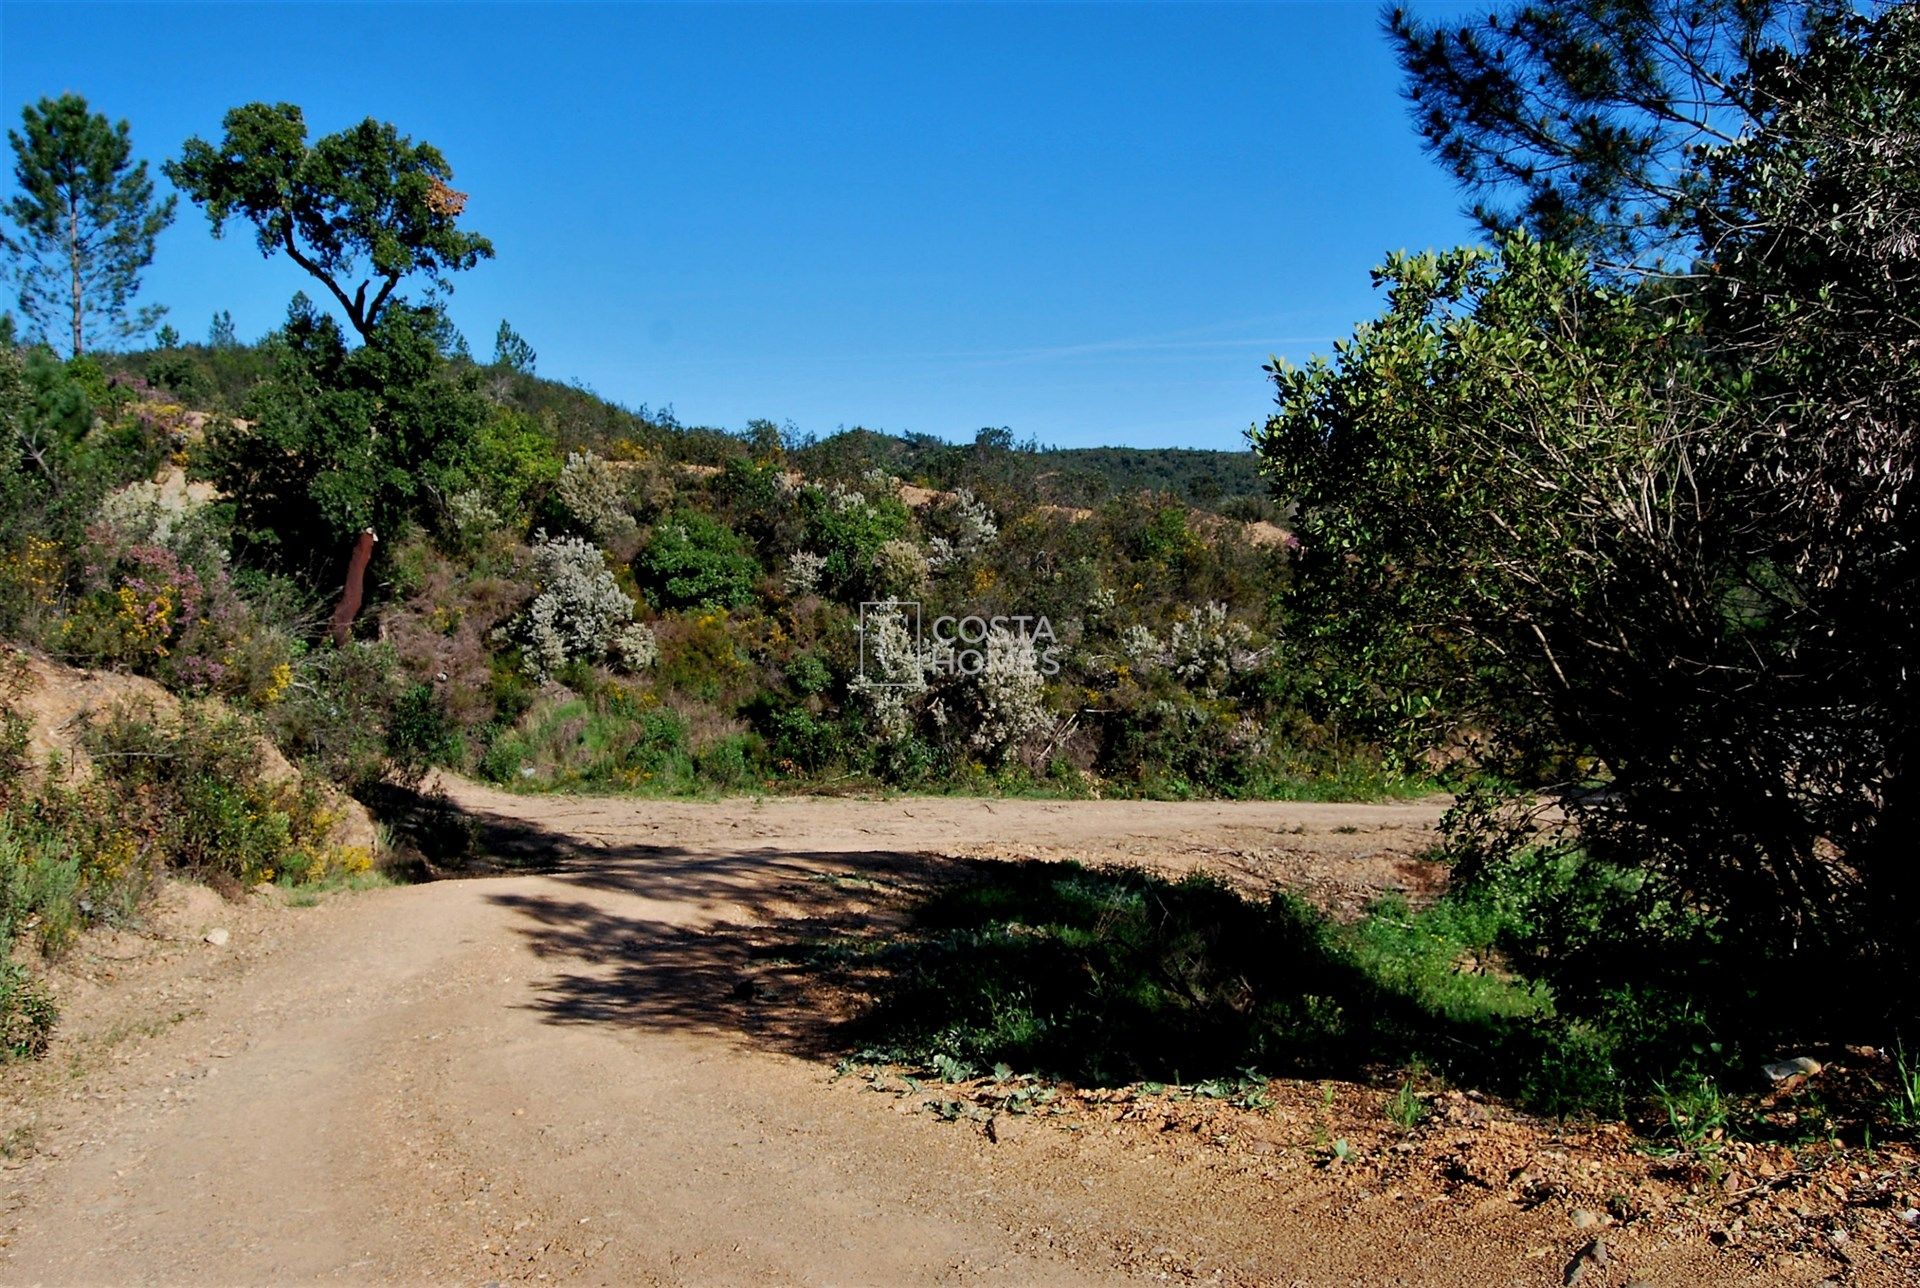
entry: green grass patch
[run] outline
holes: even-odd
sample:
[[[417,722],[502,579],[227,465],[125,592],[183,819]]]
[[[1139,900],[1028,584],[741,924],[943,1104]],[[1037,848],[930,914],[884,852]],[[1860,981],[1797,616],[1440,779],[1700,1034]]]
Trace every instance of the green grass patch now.
[[[1195,1084],[1233,1078],[1255,1068],[1270,1074],[1377,1078],[1418,1066],[1452,1081],[1480,1085],[1556,1113],[1617,1109],[1620,1099],[1605,1045],[1580,1023],[1560,1018],[1546,986],[1491,968],[1491,924],[1483,914],[1445,907],[1416,915],[1394,902],[1355,927],[1341,927],[1285,893],[1258,903],[1204,877],[1172,882],[1128,869],[1090,869],[1074,863],[987,864],[922,903],[907,928],[884,940],[833,939],[813,946],[810,964],[858,982],[874,999],[852,1037],[863,1049],[918,1068],[998,1066],[1092,1086],[1153,1082]]]

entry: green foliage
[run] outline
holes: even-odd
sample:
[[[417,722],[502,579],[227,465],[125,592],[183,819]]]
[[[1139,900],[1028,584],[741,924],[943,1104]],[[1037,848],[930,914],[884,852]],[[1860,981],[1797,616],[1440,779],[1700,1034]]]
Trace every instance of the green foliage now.
[[[120,339],[150,331],[165,309],[155,306],[133,310],[142,272],[152,261],[156,237],[172,221],[176,200],[171,194],[157,203],[145,161],[132,161],[128,122],[113,124],[103,115],[90,111],[84,99],[71,93],[22,108],[23,132],[9,131],[18,193],[3,209],[14,230],[0,241],[18,290],[18,304],[45,343],[63,342],[75,358],[101,338]]]
[[[803,490],[799,497],[806,548],[825,557],[823,587],[853,600],[872,597],[877,589],[873,583],[875,560],[883,544],[907,536],[911,525],[911,515],[897,497],[839,494],[816,487]]]
[[[1698,1157],[1711,1156],[1721,1148],[1729,1122],[1730,1112],[1726,1099],[1711,1079],[1695,1078],[1675,1085],[1658,1084],[1655,1091],[1656,1100],[1664,1116],[1673,1147]]]
[[[583,697],[542,698],[511,730],[498,736],[481,761],[481,773],[502,785],[550,790],[588,788],[639,790],[667,794],[693,790],[698,786],[693,758],[688,749],[686,721],[672,710],[651,705],[646,694],[620,685],[609,685]]]
[[[45,1053],[58,1019],[58,1007],[42,983],[28,972],[24,966],[12,960],[0,960],[0,1061],[37,1058]]]
[[[438,695],[431,684],[417,683],[406,687],[395,700],[387,721],[386,740],[389,757],[396,771],[404,777],[417,777],[433,766],[457,764],[462,757],[463,744]]]
[[[400,281],[416,273],[427,273],[441,291],[451,290],[449,275],[493,256],[490,241],[455,226],[466,199],[448,186],[453,171],[438,150],[400,134],[393,125],[372,119],[309,144],[304,116],[298,106],[254,102],[227,112],[218,145],[190,137],[180,159],[165,166],[167,178],[206,210],[216,237],[234,216],[252,223],[263,256],[285,254],[329,289],[362,339],[372,340]],[[363,267],[369,276],[349,293],[348,285]]]
[[[789,772],[816,773],[835,763],[844,753],[843,732],[837,724],[805,709],[776,702],[765,705],[760,723],[767,740],[769,757],[774,766]]]
[[[126,798],[134,830],[146,833],[144,868],[150,872],[171,868],[199,874],[223,873],[246,883],[284,875],[296,880],[322,874],[333,860],[326,833],[332,821],[316,788],[297,780],[275,781],[267,777],[253,732],[241,721],[187,706],[177,724],[155,720],[150,713],[122,708],[89,732],[86,749],[100,767],[101,786]]]
[[[812,697],[825,693],[832,684],[831,671],[825,662],[812,653],[802,653],[796,655],[787,662],[784,672],[787,683],[794,693],[802,697]]]
[[[1709,181],[1703,163],[1713,146],[1754,130],[1767,97],[1752,85],[1750,74],[1804,39],[1808,28],[1849,8],[1836,0],[1662,0],[1625,5],[1602,0],[1494,5],[1480,20],[1424,19],[1395,7],[1386,22],[1405,74],[1414,123],[1437,158],[1478,201],[1474,214],[1496,236],[1520,226],[1615,265],[1684,265],[1694,249],[1697,207]]]
[[[493,364],[521,375],[532,376],[535,371],[537,356],[531,345],[512,328],[504,317],[496,334]]]
[[[502,515],[520,515],[534,511],[539,497],[556,482],[564,459],[552,434],[534,417],[504,408],[494,407],[480,425],[474,447],[472,471],[476,485],[483,490]]]
[[[387,311],[360,348],[349,351],[337,325],[297,299],[275,344],[278,370],[247,399],[248,429],[224,424],[209,430],[206,470],[232,501],[241,548],[250,556],[325,584],[343,563],[348,543],[368,527],[390,540],[408,523],[427,514],[434,497],[455,493],[472,478],[476,442],[489,413],[473,386],[453,376],[440,353],[430,311],[405,308]]]
[[[335,817],[319,789],[297,779],[270,776],[253,732],[232,715],[187,704],[176,719],[157,719],[149,709],[122,706],[86,731],[84,741],[94,774],[68,786],[18,784],[18,790],[0,795],[0,930],[9,944],[30,924],[43,954],[63,951],[85,924],[132,919],[160,875],[172,871],[251,882],[263,879],[312,880],[334,873],[365,870],[372,856],[338,850],[328,837]]]
[[[1678,890],[1712,933],[1687,941],[1706,958],[1685,977],[1657,958],[1614,1001],[1633,1012],[1706,991],[1716,1023],[1745,1022],[1839,996],[1861,1006],[1851,1020],[1822,1005],[1832,1025],[1912,1023],[1920,881],[1906,856],[1920,811],[1913,633],[1900,627],[1917,573],[1909,479],[1917,468],[1905,383],[1920,346],[1914,306],[1920,203],[1912,158],[1920,107],[1907,90],[1920,68],[1920,16],[1910,7],[1567,3],[1518,10],[1484,29],[1402,28],[1427,131],[1467,181],[1522,196],[1521,219],[1557,241],[1507,235],[1495,248],[1391,260],[1387,312],[1307,371],[1278,366],[1279,411],[1257,435],[1279,486],[1298,501],[1303,554],[1289,608],[1345,666],[1337,696],[1395,740],[1394,723],[1482,739],[1502,773],[1521,782],[1605,780],[1605,789],[1566,796],[1571,825],[1592,861],[1639,875],[1649,901]],[[1556,961],[1614,936],[1563,923]],[[1676,249],[1696,259],[1683,280],[1638,273]],[[1665,33],[1698,17],[1699,37],[1675,44]]]
[[[723,524],[699,511],[678,509],[656,523],[634,565],[636,577],[654,603],[663,608],[741,608],[752,602],[760,569],[737,534]]]
[[[46,348],[36,348],[24,354],[8,346],[0,349],[0,534],[0,547],[18,560],[34,536],[64,544],[77,544],[105,485],[98,461],[83,447],[94,417],[85,387]],[[0,612],[17,621],[25,605],[0,603]]]
[[[760,758],[755,740],[749,736],[736,734],[723,737],[694,755],[694,770],[703,782],[724,791],[740,791],[759,780],[758,766]]]
[[[1904,1046],[1895,1049],[1893,1061],[1894,1082],[1892,1092],[1886,1103],[1887,1116],[1894,1124],[1909,1130],[1920,1128],[1920,1060],[1912,1059]]]
[[[394,709],[413,688],[399,672],[397,659],[390,645],[353,642],[342,648],[321,648],[306,653],[295,662],[293,680],[283,700],[266,711],[265,722],[274,742],[291,757],[316,766],[329,778],[358,793],[377,786],[394,767],[389,757],[397,750],[404,766],[420,767],[421,748],[415,738],[431,736],[418,725],[391,741],[388,732]]]
[[[964,882],[929,897],[906,928],[879,944],[831,941],[810,954],[816,967],[852,967],[876,1002],[849,1035],[852,1041],[902,1061],[932,1067],[941,1057],[979,1068],[995,1064],[1097,1086],[1144,1080],[1181,1082],[1231,1077],[1251,1067],[1292,1075],[1354,1076],[1369,1067],[1415,1065],[1512,1094],[1553,1113],[1619,1109],[1624,1088],[1606,1062],[1608,1043],[1580,1021],[1560,1018],[1548,991],[1536,984],[1454,967],[1467,927],[1459,921],[1410,919],[1404,907],[1384,908],[1354,928],[1339,928],[1284,894],[1260,905],[1198,877],[1175,883],[1132,870],[1031,863],[981,866]],[[1407,1115],[1417,1122],[1418,1101],[1409,1088]]]
[[[1624,470],[1667,495],[1679,437],[1671,428],[1670,378],[1683,369],[1681,322],[1643,314],[1630,296],[1593,285],[1578,257],[1517,238],[1492,256],[1478,250],[1392,259],[1379,277],[1390,284],[1390,312],[1339,347],[1334,363],[1274,367],[1281,409],[1256,435],[1279,489],[1297,498],[1303,553],[1290,607],[1321,643],[1349,662],[1351,680],[1335,698],[1351,717],[1417,746],[1468,725],[1556,729],[1547,715],[1561,694],[1571,703],[1592,703],[1557,639],[1543,647],[1535,631],[1567,621],[1597,632],[1600,618],[1617,619],[1625,583],[1647,566],[1641,533],[1621,523],[1602,502]],[[1409,690],[1434,695],[1403,730],[1387,696]]]

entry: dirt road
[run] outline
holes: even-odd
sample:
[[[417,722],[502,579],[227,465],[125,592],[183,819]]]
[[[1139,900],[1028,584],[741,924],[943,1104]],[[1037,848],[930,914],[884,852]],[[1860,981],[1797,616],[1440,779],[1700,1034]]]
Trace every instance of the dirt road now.
[[[1561,1204],[1527,1210],[1494,1196],[1432,1203],[1341,1181],[1268,1150],[1231,1150],[1099,1118],[995,1133],[913,1110],[912,1098],[870,1094],[819,1057],[829,1019],[804,998],[744,990],[756,934],[775,924],[860,913],[861,894],[945,853],[1014,857],[1037,852],[1214,868],[1244,880],[1308,880],[1332,906],[1390,884],[1416,889],[1436,805],[1205,805],[955,800],[666,802],[509,797],[455,782],[460,803],[493,820],[486,841],[509,861],[548,870],[326,897],[313,907],[289,907],[278,893],[224,905],[202,890],[175,898],[159,938],[116,937],[91,947],[66,984],[71,1025],[46,1063],[8,1076],[4,1283],[498,1282],[545,1279],[602,1283],[1110,1283],[1140,1278],[1262,1283],[1557,1283],[1582,1241]],[[1618,1241],[1611,1270],[1585,1283],[1735,1281],[1711,1249],[1645,1235]],[[214,924],[231,932],[222,948],[200,938]]]

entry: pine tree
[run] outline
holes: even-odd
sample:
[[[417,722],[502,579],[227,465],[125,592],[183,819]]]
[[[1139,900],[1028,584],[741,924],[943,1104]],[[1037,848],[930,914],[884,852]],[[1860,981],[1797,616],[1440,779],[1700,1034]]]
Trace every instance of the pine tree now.
[[[145,161],[132,161],[128,123],[112,124],[77,95],[67,94],[22,109],[24,132],[9,131],[19,192],[3,209],[12,227],[0,237],[23,315],[49,345],[62,333],[71,356],[106,338],[120,339],[152,330],[164,307],[132,308],[143,271],[152,261],[157,236],[174,218],[175,197],[156,202]]]

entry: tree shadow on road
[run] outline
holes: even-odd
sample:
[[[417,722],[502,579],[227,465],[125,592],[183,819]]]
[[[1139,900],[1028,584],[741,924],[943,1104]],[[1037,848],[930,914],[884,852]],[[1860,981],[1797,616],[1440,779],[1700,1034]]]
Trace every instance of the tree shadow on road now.
[[[1545,1027],[1538,996],[1493,978],[1471,996],[1381,970],[1355,951],[1345,931],[1294,897],[1250,900],[1212,879],[1170,880],[1134,869],[779,846],[705,851],[641,844],[606,844],[475,810],[469,814],[492,870],[541,871],[551,888],[504,887],[488,897],[517,914],[515,928],[555,970],[532,1003],[550,1023],[699,1032],[811,1059],[854,1053],[923,1066],[1009,1067],[1090,1085],[1218,1078],[1255,1066],[1265,1072],[1360,1077],[1416,1062],[1491,1088],[1525,1092],[1516,1075],[1548,1065],[1585,1078]]]

